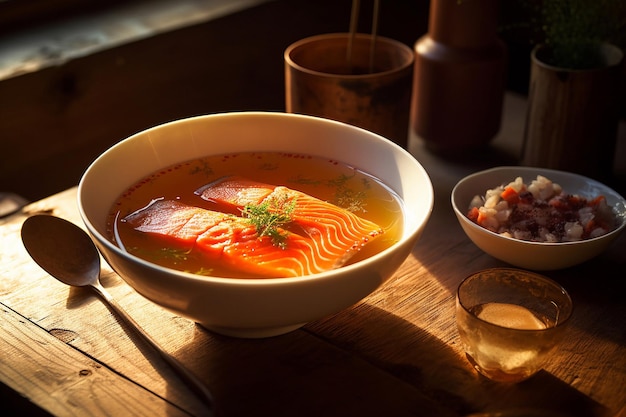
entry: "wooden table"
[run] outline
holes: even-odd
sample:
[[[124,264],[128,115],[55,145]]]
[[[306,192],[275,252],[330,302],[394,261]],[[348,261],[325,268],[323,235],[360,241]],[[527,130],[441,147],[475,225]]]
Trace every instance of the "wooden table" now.
[[[622,235],[605,254],[576,268],[545,273],[568,288],[576,305],[570,333],[546,369],[529,380],[516,385],[496,384],[478,375],[467,362],[461,349],[454,320],[454,291],[462,279],[475,270],[504,264],[483,253],[465,237],[450,208],[449,195],[455,182],[476,169],[510,162],[505,156],[519,147],[521,119],[507,119],[506,127],[494,143],[494,151],[470,164],[448,161],[429,154],[418,141],[412,140],[411,151],[430,173],[435,189],[436,201],[432,216],[416,248],[391,280],[356,305],[282,336],[264,339],[245,340],[216,335],[145,300],[105,265],[102,283],[147,332],[205,382],[214,395],[220,416],[465,416],[473,412],[507,410],[523,407],[560,411],[569,416],[626,416],[626,303],[621,289],[626,268],[626,235]],[[203,415],[203,407],[161,360],[124,329],[104,303],[88,289],[69,288],[49,276],[29,258],[20,240],[20,227],[28,214],[45,211],[81,224],[75,204],[75,187],[26,207],[23,211],[0,221],[0,383],[0,415],[17,407],[16,415],[84,416],[88,415],[135,416],[176,416]],[[507,106],[522,107],[524,102],[509,96]]]

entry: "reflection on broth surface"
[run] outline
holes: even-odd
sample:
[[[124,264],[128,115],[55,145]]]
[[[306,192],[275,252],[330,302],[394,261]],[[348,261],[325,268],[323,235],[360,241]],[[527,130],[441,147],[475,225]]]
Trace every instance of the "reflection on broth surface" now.
[[[320,272],[328,267],[327,252],[341,251],[335,266],[353,263],[378,253],[399,240],[403,225],[402,202],[396,194],[377,179],[360,170],[338,161],[308,155],[264,152],[258,153],[251,152],[206,157],[180,163],[160,170],[134,184],[118,198],[108,214],[108,237],[120,247],[139,257],[163,266],[203,275],[248,278],[291,276]],[[293,262],[309,265],[286,272],[283,264],[274,275],[266,270],[240,267],[246,261],[253,264],[252,255],[260,256],[261,251],[271,251],[276,264],[280,258],[285,264],[299,246],[315,254]],[[270,196],[263,202],[227,204],[220,198],[212,198],[210,192],[213,188],[223,194],[219,186],[231,178],[245,178],[226,192],[241,195],[257,195],[260,191],[272,193],[272,204],[268,203]],[[358,231],[362,236],[343,249],[337,242],[341,237]],[[211,230],[210,245],[206,243],[206,218],[217,223]],[[190,223],[196,233],[199,222],[204,238],[189,234]],[[282,238],[288,237],[286,245],[275,241],[276,235]],[[274,225],[259,234],[263,222]],[[335,225],[335,216],[346,221],[340,226]],[[280,208],[275,202],[284,198],[291,206],[282,201]],[[303,228],[302,217],[305,212],[308,217]],[[249,238],[251,227],[255,233],[255,239]],[[217,243],[216,232],[217,228],[221,233]],[[312,212],[320,215],[312,220]],[[340,227],[341,233],[330,230]],[[180,229],[185,223],[185,233]],[[266,233],[270,229],[277,234]]]

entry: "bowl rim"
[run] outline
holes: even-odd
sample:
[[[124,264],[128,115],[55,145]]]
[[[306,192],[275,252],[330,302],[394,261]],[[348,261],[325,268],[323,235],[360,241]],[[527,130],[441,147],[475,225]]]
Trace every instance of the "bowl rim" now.
[[[459,180],[453,188],[450,196],[451,204],[458,218],[462,220],[465,224],[475,230],[507,242],[515,242],[522,245],[537,247],[561,247],[581,245],[606,239],[613,238],[622,232],[626,227],[626,199],[620,194],[608,186],[596,180],[577,173],[547,168],[519,166],[498,166],[472,173]],[[546,174],[545,177],[554,181],[549,175],[555,173],[560,176],[566,176],[590,183],[599,188],[604,189],[611,193],[617,198],[618,202],[622,207],[611,206],[613,209],[618,220],[621,220],[620,225],[608,233],[597,237],[577,241],[565,242],[544,242],[528,241],[511,237],[507,237],[487,229],[471,221],[467,216],[465,212],[460,210],[456,203],[456,197],[459,191],[466,183],[475,178],[480,177],[508,170],[513,172],[526,173],[535,173],[539,171]],[[485,189],[477,195],[483,195],[487,190]],[[498,184],[491,186],[491,188],[495,188]],[[514,177],[509,181],[514,181]]]
[[[345,32],[332,32],[322,34],[314,35],[295,41],[286,48],[283,53],[283,57],[288,66],[303,73],[330,79],[359,80],[371,78],[372,74],[339,74],[331,72],[324,72],[306,67],[300,61],[293,58],[299,50],[307,47],[312,44],[322,44],[326,41],[343,41],[349,39],[351,33]],[[376,39],[387,46],[391,46],[397,49],[403,56],[404,60],[401,65],[382,71],[376,71],[375,74],[381,76],[408,71],[413,67],[415,59],[411,48],[407,45],[395,39],[383,36],[377,36]],[[355,33],[355,39],[359,41],[371,41],[372,35],[364,33]]]
[[[87,229],[97,243],[105,246],[109,250],[124,258],[139,263],[143,267],[160,273],[175,274],[177,278],[195,282],[199,281],[204,282],[221,283],[233,286],[291,286],[301,282],[333,280],[349,271],[361,268],[368,264],[372,264],[389,255],[396,248],[414,240],[423,230],[425,226],[418,227],[410,233],[404,235],[396,242],[389,247],[367,258],[352,264],[324,272],[295,277],[262,278],[256,279],[222,277],[200,275],[165,267],[152,263],[122,250],[99,232],[88,217],[82,204],[82,196],[86,177],[99,160],[124,142],[128,141],[162,127],[169,125],[180,124],[188,121],[205,118],[234,118],[243,115],[253,117],[266,116],[279,118],[286,117],[312,120],[318,123],[334,124],[344,126],[351,130],[357,130],[384,142],[414,162],[414,167],[428,181],[428,187],[423,191],[429,202],[424,214],[425,223],[431,217],[434,206],[434,190],[432,182],[428,173],[418,160],[405,149],[385,137],[358,127],[334,120],[313,116],[275,111],[236,111],[228,112],[214,113],[178,119],[156,125],[133,134],[124,138],[104,151],[91,162],[81,177],[77,191],[77,203],[80,216]],[[404,201],[400,201],[405,212]]]
[[[559,282],[538,271],[532,271],[512,266],[498,266],[485,268],[471,273],[464,277],[457,287],[455,293],[455,297],[458,305],[463,311],[489,327],[501,328],[513,332],[524,334],[540,333],[550,329],[563,328],[566,324],[570,322],[574,314],[575,305],[569,291]],[[503,326],[483,319],[472,313],[468,308],[461,295],[463,287],[472,279],[480,275],[487,274],[496,274],[498,273],[508,273],[514,275],[516,278],[521,277],[531,277],[536,280],[541,281],[560,291],[566,298],[569,302],[569,310],[567,316],[562,320],[558,320],[555,325],[544,329],[521,329]]]

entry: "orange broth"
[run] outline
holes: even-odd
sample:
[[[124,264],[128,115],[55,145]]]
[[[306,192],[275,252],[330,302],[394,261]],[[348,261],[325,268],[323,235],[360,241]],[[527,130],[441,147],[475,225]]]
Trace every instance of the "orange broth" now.
[[[224,177],[236,175],[267,184],[280,185],[297,190],[351,211],[357,215],[374,222],[384,229],[384,234],[375,239],[349,260],[348,265],[380,252],[398,241],[402,233],[403,223],[402,202],[398,195],[373,176],[341,162],[308,155],[266,152],[254,153],[250,152],[206,157],[177,164],[160,170],[134,184],[118,198],[110,210],[107,226],[109,237],[113,242],[133,255],[162,266],[202,275],[243,278],[259,278],[227,268],[215,261],[209,261],[198,251],[177,247],[170,243],[165,247],[162,239],[135,230],[122,219],[157,199],[176,200],[189,205],[215,211],[224,211],[211,202],[204,200],[193,192],[199,188]]]

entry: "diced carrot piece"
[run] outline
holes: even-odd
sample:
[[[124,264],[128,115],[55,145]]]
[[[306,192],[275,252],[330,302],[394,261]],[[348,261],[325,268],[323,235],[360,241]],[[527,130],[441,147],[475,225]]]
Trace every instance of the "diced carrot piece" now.
[[[596,221],[594,219],[590,219],[584,226],[584,232],[588,235],[592,231],[598,226]]]
[[[500,196],[510,204],[517,204],[519,201],[519,194],[513,187],[509,186],[504,189]]]
[[[471,220],[475,222],[477,222],[479,215],[479,209],[476,207],[472,207],[467,214],[467,217]]]
[[[478,224],[484,226],[485,221],[487,218],[487,217],[484,213],[479,211],[478,213],[477,220],[476,220]]]
[[[605,196],[601,195],[600,195],[589,201],[589,205],[594,206],[598,206],[603,203],[602,202],[606,200]]]

